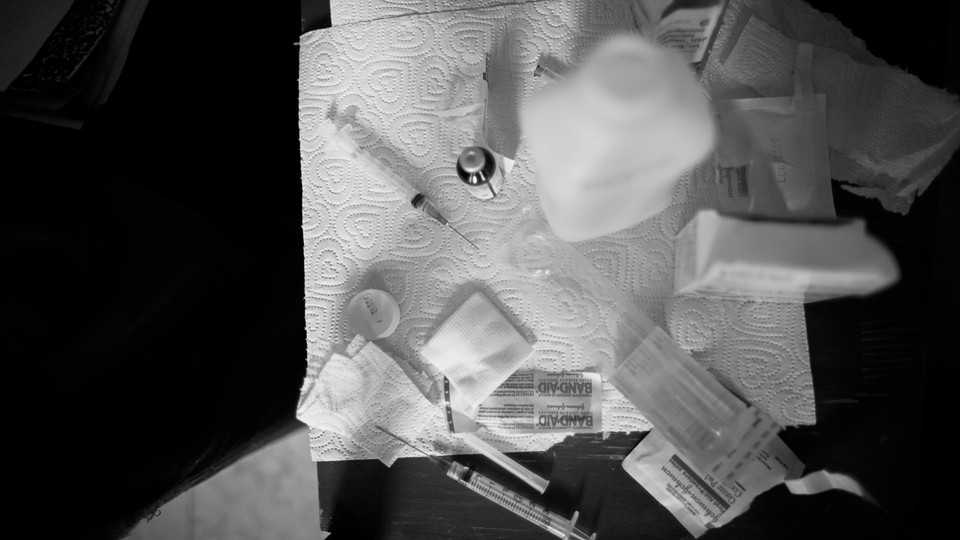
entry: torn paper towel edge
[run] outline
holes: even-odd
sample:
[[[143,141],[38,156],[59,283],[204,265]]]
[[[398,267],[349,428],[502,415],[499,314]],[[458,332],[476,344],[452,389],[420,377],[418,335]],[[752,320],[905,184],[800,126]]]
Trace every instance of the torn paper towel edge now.
[[[836,179],[864,187],[881,187],[893,197],[904,199],[908,207],[916,195],[922,194],[949,161],[960,143],[960,100],[946,91],[926,85],[916,77],[889,66],[859,66],[845,53],[822,48],[817,51],[819,70],[820,89],[832,97],[833,114],[833,121],[829,125],[833,150],[831,164]],[[900,149],[899,140],[908,143],[909,135],[892,136],[878,118],[918,118],[914,130],[921,130],[925,139],[914,149],[905,144],[900,155],[886,150]],[[775,36],[767,40],[781,40],[780,49],[795,48],[784,37],[768,26],[762,33]],[[861,116],[869,119],[863,128],[867,130],[862,136],[855,120]],[[752,17],[748,28],[767,26]],[[904,95],[915,96],[912,104],[895,97]],[[852,66],[849,70],[837,69],[841,66]],[[753,87],[762,93],[766,93],[762,88]],[[892,211],[890,203],[884,205]],[[882,86],[883,92],[875,91]],[[862,92],[853,89],[862,88]]]
[[[836,131],[838,117],[834,117],[834,132],[831,138],[831,167],[834,179],[865,189],[851,189],[844,183],[843,188],[858,195],[875,198],[889,211],[906,213],[917,195],[922,194],[960,146],[960,104],[956,97],[940,89],[923,84],[920,80],[898,68],[893,67],[868,52],[864,43],[832,16],[820,12],[801,1],[763,2],[756,0],[732,0],[729,7],[703,80],[704,85],[715,98],[753,97],[758,94],[769,95],[770,82],[749,84],[735,66],[735,49],[750,45],[755,49],[771,48],[758,46],[765,38],[814,43],[824,54],[848,57],[848,64],[866,73],[873,68],[887,71],[882,77],[896,82],[897,88],[909,88],[914,95],[922,91],[925,97],[916,99],[918,103],[950,110],[947,114],[919,115],[936,119],[943,135],[912,154],[899,157],[902,163],[884,160],[883,147],[863,148],[844,146]],[[779,72],[789,71],[788,62],[771,62],[767,71]],[[887,97],[881,103],[882,108],[896,110],[900,104]],[[842,77],[844,70],[830,70],[829,78]],[[778,78],[784,88],[788,86],[788,76],[780,73]],[[891,178],[881,190],[877,183],[885,177]],[[828,92],[828,107],[836,106]],[[863,105],[853,100],[853,112]]]
[[[389,467],[399,456],[404,444],[375,428],[382,426],[403,437],[412,439],[416,437],[430,418],[433,407],[406,376],[394,359],[375,345],[358,336],[346,347],[325,345],[309,351],[306,376],[296,416],[313,430],[339,434],[344,443],[357,447],[366,456],[375,457]],[[367,386],[369,381],[380,383],[375,389]]]
[[[947,163],[960,143],[960,104],[956,97],[940,89],[928,86],[914,76],[889,66],[869,66],[856,63],[847,53],[818,47],[816,57],[817,92],[826,92],[828,103],[828,135],[830,140],[832,175],[835,179],[864,187],[881,187],[891,197],[879,197],[886,209],[896,211],[911,204],[916,194],[923,192]],[[725,67],[730,77],[762,95],[780,95],[788,91],[791,76],[786,55],[796,55],[797,44],[755,16],[750,16],[726,58]],[[886,128],[885,118],[895,121],[906,119],[900,127],[910,127],[909,119],[918,119],[912,129],[924,132],[921,140],[909,135],[891,136],[896,130]],[[911,153],[890,154],[906,143],[923,145]],[[750,74],[749,66],[760,66],[755,77]],[[904,94],[915,98],[911,100],[901,99]],[[899,197],[905,204],[893,204]],[[886,88],[882,93],[874,90],[880,87]]]
[[[307,348],[306,371],[300,392],[297,409],[299,419],[299,411],[309,409],[316,398],[312,391],[317,381],[320,372],[325,364],[334,353],[340,352],[344,352],[344,345],[335,345],[329,342],[321,340],[315,343],[310,343]]]

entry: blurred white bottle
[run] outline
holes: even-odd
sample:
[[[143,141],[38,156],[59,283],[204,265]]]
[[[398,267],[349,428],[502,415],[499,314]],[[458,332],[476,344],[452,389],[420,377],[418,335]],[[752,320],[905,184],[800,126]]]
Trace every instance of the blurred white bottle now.
[[[617,36],[602,43],[570,77],[545,87],[521,113],[521,123],[537,173],[536,187],[548,222],[557,236],[571,242],[592,239],[630,227],[663,210],[670,203],[674,186],[682,173],[706,157],[715,142],[714,120],[707,101],[685,59],[676,52],[658,47],[638,36]]]

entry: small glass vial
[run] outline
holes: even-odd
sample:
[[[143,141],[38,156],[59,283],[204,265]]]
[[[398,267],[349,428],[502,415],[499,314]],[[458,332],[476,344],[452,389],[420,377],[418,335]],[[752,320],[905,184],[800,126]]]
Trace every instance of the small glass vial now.
[[[493,198],[502,190],[503,176],[491,151],[485,148],[477,146],[464,148],[459,157],[456,166],[458,176],[472,196],[484,200]]]

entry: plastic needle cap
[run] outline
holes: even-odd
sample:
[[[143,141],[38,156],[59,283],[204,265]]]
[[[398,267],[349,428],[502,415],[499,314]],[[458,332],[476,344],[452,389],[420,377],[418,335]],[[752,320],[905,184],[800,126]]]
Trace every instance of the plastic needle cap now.
[[[529,470],[485,441],[471,433],[464,433],[464,439],[470,446],[522,480],[542,494],[546,489],[549,481],[543,478]]]

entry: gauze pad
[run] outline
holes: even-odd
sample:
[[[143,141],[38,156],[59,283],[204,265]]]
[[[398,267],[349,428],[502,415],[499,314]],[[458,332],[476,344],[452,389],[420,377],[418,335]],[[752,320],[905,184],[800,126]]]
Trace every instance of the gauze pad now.
[[[755,497],[782,483],[795,495],[808,495],[836,489],[849,492],[875,503],[871,495],[854,479],[844,474],[820,470],[802,477],[804,465],[779,437],[774,437],[765,448],[757,451],[746,466],[744,472],[736,482],[723,482],[711,474],[702,472],[686,461],[658,430],[652,430],[624,460],[622,464],[625,471],[639,483],[680,521],[683,526],[696,538],[709,530],[722,526],[748,510]]]
[[[532,347],[482,292],[476,292],[461,305],[437,330],[421,350],[421,355],[441,371],[456,388],[465,404],[476,405],[489,395],[515,371],[519,368],[532,351]]]

